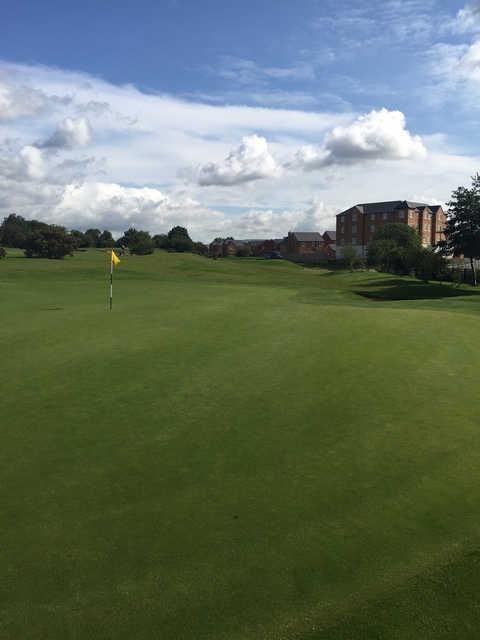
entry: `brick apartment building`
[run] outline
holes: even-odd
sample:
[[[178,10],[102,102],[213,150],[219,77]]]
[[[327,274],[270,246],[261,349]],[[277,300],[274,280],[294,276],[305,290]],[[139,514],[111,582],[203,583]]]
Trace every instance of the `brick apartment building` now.
[[[441,206],[414,202],[397,200],[385,202],[358,204],[336,215],[336,255],[337,259],[343,258],[343,249],[347,244],[355,247],[359,256],[365,256],[367,247],[377,229],[387,223],[402,223],[407,224],[419,233],[423,246],[433,246],[444,239],[445,214]]]

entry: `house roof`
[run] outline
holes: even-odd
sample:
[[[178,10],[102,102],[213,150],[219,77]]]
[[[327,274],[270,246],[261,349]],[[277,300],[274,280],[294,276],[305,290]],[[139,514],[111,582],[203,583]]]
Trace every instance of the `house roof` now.
[[[265,242],[282,242],[276,238],[260,238],[262,239],[254,238],[250,238],[246,240],[238,240],[235,242],[243,242],[247,244],[257,245],[258,244],[262,244]]]
[[[327,235],[331,240],[335,241],[336,239],[336,231],[332,230],[326,230],[323,235]]]
[[[427,205],[429,204],[403,200],[396,200],[394,201],[389,201],[357,204],[355,206],[360,212],[365,214],[384,213],[392,213],[397,210],[402,209],[423,209],[427,207],[433,211],[437,211],[440,207],[439,205]]]
[[[322,242],[322,236],[317,232],[290,232],[292,236],[294,236],[297,241],[302,242]]]

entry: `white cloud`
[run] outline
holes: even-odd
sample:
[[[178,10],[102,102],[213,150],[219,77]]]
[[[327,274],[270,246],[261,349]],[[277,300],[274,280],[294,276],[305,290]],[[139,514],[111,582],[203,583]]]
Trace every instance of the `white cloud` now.
[[[91,130],[90,125],[87,119],[83,117],[75,119],[68,117],[59,123],[54,133],[38,146],[45,148],[64,149],[69,149],[87,145],[91,140]]]
[[[480,29],[480,2],[467,3],[463,8],[458,11],[456,16],[451,25],[451,30],[455,33],[459,33],[474,32]]]
[[[280,167],[270,153],[266,139],[256,135],[244,136],[241,144],[230,152],[224,160],[216,163],[212,162],[199,167],[197,180],[199,185],[221,185],[225,186],[234,185],[266,178],[277,177],[282,173]]]
[[[335,229],[335,215],[338,211],[338,207],[331,207],[318,198],[313,198],[304,208],[276,210],[270,209],[251,209],[224,222],[229,234],[238,239],[256,239],[281,238],[287,235],[289,231],[295,230],[300,231],[318,231],[322,232],[328,229]]]
[[[187,226],[195,239],[210,240],[217,235],[243,237],[278,237],[293,229],[320,230],[330,227],[334,213],[356,202],[408,198],[428,192],[446,201],[454,188],[467,181],[480,165],[480,160],[451,150],[440,136],[430,152],[428,164],[421,159],[422,142],[406,130],[403,116],[392,119],[385,110],[373,113],[388,114],[383,125],[371,114],[355,120],[357,114],[249,107],[236,105],[216,105],[141,92],[133,86],[117,86],[86,74],[34,66],[0,64],[9,73],[0,75],[0,81],[9,85],[8,112],[0,125],[0,189],[0,218],[14,211],[28,218],[34,217],[75,227],[101,226],[121,234],[131,223],[157,233],[177,224]],[[75,121],[87,115],[95,134],[88,144],[88,158],[79,144],[90,136],[63,138],[63,146],[41,149],[34,142],[48,140],[66,118]],[[207,160],[213,160],[211,175],[220,180],[206,189],[194,181],[186,185],[177,175],[182,166],[204,167]],[[274,182],[258,178],[277,174],[279,161],[294,156],[296,149],[310,147],[312,153]],[[242,154],[237,147],[239,139],[252,138],[258,142],[245,146],[259,155]],[[315,161],[329,168],[319,173],[298,170]],[[368,163],[365,158],[402,158],[395,168],[388,162]],[[32,95],[32,110],[19,96]],[[221,180],[230,182],[226,190]],[[35,107],[33,97],[40,99]]]
[[[478,101],[480,97],[480,40],[476,40],[471,45],[463,44],[456,45],[440,43],[432,47],[428,54],[428,66],[427,70],[431,77],[432,84],[428,92],[433,106],[450,102],[455,103],[455,109],[472,110],[475,114],[478,110]]]
[[[131,226],[148,230],[154,233],[167,231],[177,223],[187,227],[194,237],[203,232],[212,233],[218,225],[223,226],[224,214],[208,209],[184,193],[165,194],[156,188],[143,188],[125,187],[114,183],[87,182],[77,185],[67,185],[61,199],[52,214],[52,218],[69,227],[78,227],[82,229],[94,225],[109,229],[118,235]]]
[[[27,176],[28,177],[34,180],[41,180],[45,175],[45,162],[41,150],[31,145],[27,145],[20,150],[20,157]]]
[[[404,127],[406,123],[404,114],[399,111],[390,111],[384,108],[358,117],[354,122],[348,125],[336,127],[326,135],[322,148],[310,145],[304,146],[297,152],[294,164],[306,170],[313,170],[336,164],[340,165],[358,162],[365,160],[398,160],[421,156],[425,154],[426,150],[420,137],[412,134]]]
[[[266,85],[275,80],[311,80],[315,79],[315,70],[311,64],[304,63],[288,67],[262,66],[251,60],[229,56],[224,56],[220,63],[220,68],[211,69],[212,73],[218,74],[224,79],[234,81],[236,85],[240,84],[247,85]]]

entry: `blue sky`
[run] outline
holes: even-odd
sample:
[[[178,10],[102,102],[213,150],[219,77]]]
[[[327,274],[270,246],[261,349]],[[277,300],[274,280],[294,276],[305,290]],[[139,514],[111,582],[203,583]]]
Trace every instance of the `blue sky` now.
[[[238,3],[204,1],[32,2],[3,0],[0,33],[0,214],[16,210],[26,216],[55,217],[69,226],[108,225],[118,233],[129,223],[161,231],[173,223],[185,223],[203,240],[212,235],[279,235],[289,229],[332,226],[335,213],[354,202],[408,197],[442,202],[478,168],[478,100],[480,92],[480,5],[442,0],[329,1],[302,0],[298,2],[261,0]]]

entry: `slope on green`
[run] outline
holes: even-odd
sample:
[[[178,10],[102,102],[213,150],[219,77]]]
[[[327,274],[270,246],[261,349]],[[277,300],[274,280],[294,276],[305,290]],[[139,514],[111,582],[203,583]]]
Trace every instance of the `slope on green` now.
[[[478,395],[480,298],[473,291],[372,273],[327,272],[278,261],[234,260],[214,261],[191,255],[156,254],[144,257],[126,256],[115,272],[114,312],[107,312],[107,256],[100,251],[90,251],[62,261],[29,260],[12,251],[0,264],[1,429],[0,638],[14,639],[239,639],[476,638],[480,627],[479,523],[480,400]]]

